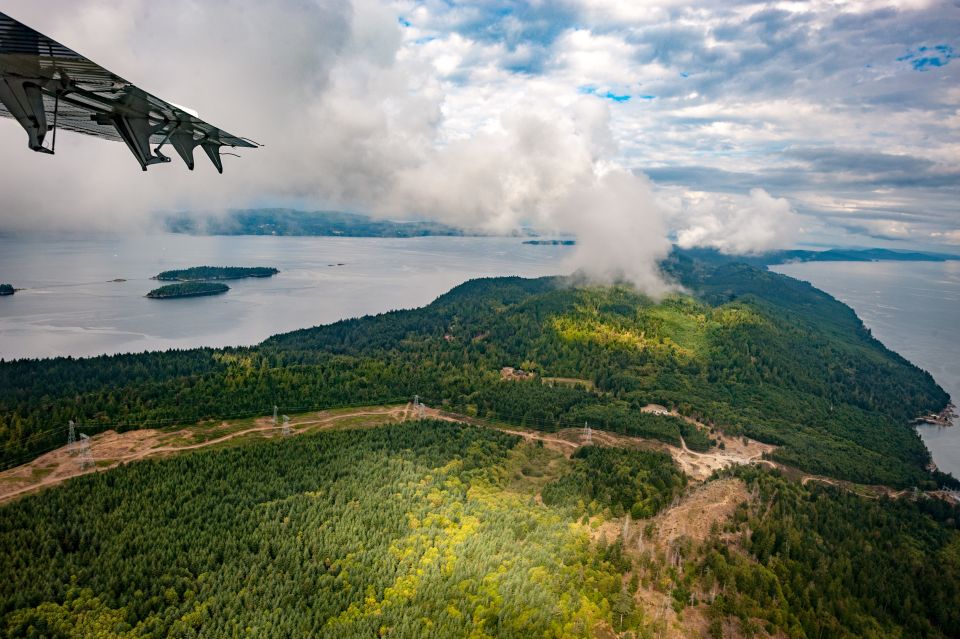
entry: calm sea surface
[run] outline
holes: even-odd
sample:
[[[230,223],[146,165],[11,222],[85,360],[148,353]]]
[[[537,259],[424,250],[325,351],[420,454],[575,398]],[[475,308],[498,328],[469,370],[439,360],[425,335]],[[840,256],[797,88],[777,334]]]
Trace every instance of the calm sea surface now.
[[[809,282],[851,306],[879,340],[911,361],[930,372],[941,386],[950,393],[955,403],[960,403],[960,261],[937,263],[897,262],[851,263],[811,263],[776,266],[773,270]],[[954,420],[953,427],[922,426],[918,429],[939,468],[960,478],[960,420]]]
[[[407,239],[282,237],[200,237],[167,234],[137,237],[72,238],[59,236],[0,237],[0,281],[25,290],[0,299],[0,358],[10,359],[64,355],[82,356],[175,348],[255,344],[274,334],[388,310],[423,306],[451,288],[473,277],[510,275],[537,276],[568,272],[563,263],[571,248],[523,245],[520,238],[466,238],[432,237]],[[273,278],[230,281],[230,292],[217,296],[161,300],[145,299],[144,294],[161,284],[150,279],[160,271],[198,265],[245,266],[273,266],[282,272]]]

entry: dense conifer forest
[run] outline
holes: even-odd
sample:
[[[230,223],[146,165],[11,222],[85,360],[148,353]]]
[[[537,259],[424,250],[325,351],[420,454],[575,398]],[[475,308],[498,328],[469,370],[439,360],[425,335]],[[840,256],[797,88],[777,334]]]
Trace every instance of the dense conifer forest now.
[[[684,636],[895,637],[950,637],[960,632],[960,533],[956,530],[959,512],[936,499],[875,500],[824,486],[805,486],[760,468],[741,468],[718,480],[744,482],[743,499],[727,521],[715,522],[703,540],[682,536],[666,545],[657,543],[658,514],[678,500],[687,482],[665,454],[583,446],[571,459],[518,437],[479,427],[426,421],[251,442],[137,463],[82,477],[0,508],[0,635],[7,637],[182,637],[659,637],[669,628],[666,613],[637,603],[660,597],[677,620],[704,619],[702,630]]]
[[[875,341],[851,309],[810,285],[740,263],[708,264],[675,255],[663,267],[678,284],[677,292],[656,303],[626,287],[583,287],[573,278],[475,280],[459,286],[423,309],[393,312],[275,336],[254,348],[201,349],[79,359],[63,358],[0,363],[0,462],[8,467],[64,442],[66,421],[73,419],[89,433],[242,414],[266,414],[275,403],[287,410],[393,401],[419,394],[429,404],[546,430],[589,422],[599,428],[648,437],[703,450],[712,444],[711,438],[679,420],[648,419],[637,410],[650,402],[664,405],[733,435],[740,433],[778,446],[775,459],[796,468],[858,482],[931,488],[950,479],[926,471],[929,455],[909,422],[919,414],[942,408],[949,399],[929,375]],[[507,365],[536,372],[532,379],[504,381],[498,372]],[[547,377],[581,379],[583,384],[543,384]]]

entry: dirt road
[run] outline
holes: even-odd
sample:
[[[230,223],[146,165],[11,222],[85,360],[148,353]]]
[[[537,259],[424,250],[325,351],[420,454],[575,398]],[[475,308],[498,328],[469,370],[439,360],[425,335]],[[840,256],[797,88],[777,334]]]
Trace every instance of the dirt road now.
[[[268,438],[280,435],[281,426],[273,424],[269,416],[255,420],[254,426],[231,431],[232,425],[224,421],[218,426],[193,426],[176,431],[165,431],[146,429],[123,432],[107,431],[89,438],[91,455],[96,462],[94,467],[81,468],[75,451],[65,446],[43,455],[29,463],[0,473],[0,504],[80,475],[108,470],[123,464],[147,458],[179,453],[217,445],[241,437],[260,434]],[[290,423],[294,433],[334,427],[340,422],[365,417],[385,417],[392,421],[403,421],[408,418],[409,406],[386,406],[345,411],[324,411],[308,415],[306,419],[294,419]],[[171,443],[209,434],[211,430],[230,430],[224,434],[198,442],[175,445]]]
[[[269,417],[255,419],[252,426],[238,429],[227,421],[215,426],[197,425],[174,431],[146,429],[123,432],[107,431],[90,438],[91,454],[97,464],[93,467],[80,469],[75,451],[63,447],[41,456],[29,463],[0,473],[0,504],[80,475],[108,470],[121,464],[218,445],[237,438],[259,435],[267,438],[279,436],[281,427],[273,424]],[[564,429],[553,434],[503,425],[427,407],[418,410],[409,404],[403,405],[324,411],[299,416],[290,422],[294,434],[333,427],[345,422],[352,427],[406,421],[420,416],[447,421],[472,424],[493,428],[534,441],[539,441],[569,457],[587,441],[582,429]],[[750,440],[719,436],[726,449],[715,448],[703,453],[691,451],[682,440],[680,448],[661,442],[595,430],[591,434],[591,443],[606,446],[620,446],[668,452],[682,470],[695,480],[703,481],[716,470],[735,464],[746,464],[760,461],[763,454],[772,451],[774,447]],[[190,443],[195,437],[202,440]]]

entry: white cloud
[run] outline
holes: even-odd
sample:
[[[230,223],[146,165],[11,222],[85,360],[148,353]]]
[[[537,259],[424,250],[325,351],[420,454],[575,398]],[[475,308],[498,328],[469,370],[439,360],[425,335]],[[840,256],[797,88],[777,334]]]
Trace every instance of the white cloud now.
[[[930,233],[930,237],[938,241],[950,244],[960,245],[960,229],[953,229],[953,230],[938,232],[934,232]]]
[[[871,237],[897,240],[910,238],[916,234],[915,228],[906,222],[895,220],[871,219],[863,219],[865,220],[851,221],[846,224],[849,229],[861,232]]]
[[[748,197],[697,193],[687,195],[675,215],[674,223],[677,228],[677,244],[683,248],[700,247],[714,248],[726,254],[751,254],[780,248],[790,245],[799,234],[798,218],[785,198],[774,198],[762,189],[752,189]]]

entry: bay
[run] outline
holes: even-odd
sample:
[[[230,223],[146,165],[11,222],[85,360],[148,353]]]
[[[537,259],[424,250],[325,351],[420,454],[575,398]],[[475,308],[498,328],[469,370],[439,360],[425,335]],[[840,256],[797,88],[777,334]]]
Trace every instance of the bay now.
[[[433,237],[411,238],[343,238],[243,236],[195,236],[164,234],[136,236],[85,236],[41,235],[0,237],[0,280],[21,289],[14,296],[0,297],[0,359],[64,356],[83,356],[205,346],[251,345],[278,333],[391,310],[423,306],[456,285],[476,277],[514,275],[529,277],[564,273],[569,247],[524,245],[521,238]],[[147,299],[143,296],[161,283],[149,279],[161,271],[200,265],[277,267],[281,273],[271,278],[228,281],[231,291],[219,296],[161,300]]]
[[[805,263],[775,266],[772,270],[809,282],[852,307],[880,341],[930,373],[956,402],[960,401],[960,261],[941,262],[865,262]],[[920,425],[918,430],[938,467],[960,479],[960,420],[954,420],[953,426]]]

